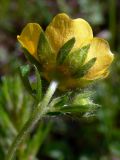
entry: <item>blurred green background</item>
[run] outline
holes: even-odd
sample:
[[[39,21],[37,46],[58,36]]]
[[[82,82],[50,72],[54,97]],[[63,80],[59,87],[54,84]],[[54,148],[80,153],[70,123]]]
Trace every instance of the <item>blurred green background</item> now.
[[[115,59],[111,69],[110,67],[111,72],[107,79],[98,82],[92,86],[93,90],[95,91],[94,100],[97,103],[102,105],[102,107],[99,111],[96,118],[92,119],[80,119],[61,116],[52,118],[46,118],[43,123],[41,123],[35,128],[36,136],[30,135],[31,141],[29,141],[29,136],[25,144],[21,146],[17,154],[20,160],[33,160],[37,159],[44,160],[120,160],[120,54],[120,16],[119,12],[120,8],[120,0],[16,0],[0,0],[0,159],[3,160],[9,146],[17,133],[21,128],[28,118],[34,102],[32,98],[25,90],[18,74],[18,66],[27,62],[18,43],[16,37],[21,31],[24,26],[29,22],[37,22],[45,29],[48,24],[57,13],[64,12],[68,14],[73,18],[81,17],[88,21],[91,25],[95,36],[101,37],[106,39],[109,41],[112,51],[115,55]],[[32,154],[31,158],[27,155]],[[37,153],[37,158],[34,157]]]

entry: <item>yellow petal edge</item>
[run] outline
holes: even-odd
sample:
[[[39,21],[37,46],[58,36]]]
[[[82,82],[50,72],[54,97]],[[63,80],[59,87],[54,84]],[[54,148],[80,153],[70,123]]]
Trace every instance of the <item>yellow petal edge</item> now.
[[[18,41],[19,41],[23,48],[27,49],[29,53],[35,57],[36,59],[37,57],[37,48],[40,34],[42,30],[41,26],[39,24],[35,23],[29,23],[23,28],[25,29],[23,29],[21,34],[17,36]]]
[[[86,61],[90,60],[92,58],[96,57],[97,59],[94,65],[93,66],[85,76],[84,78],[92,80],[93,79],[97,79],[97,77],[99,77],[106,73],[107,70],[112,62],[114,58],[114,56],[110,50],[110,48],[108,42],[103,39],[99,38],[95,38],[97,37],[93,38],[91,42],[89,52],[88,50],[88,55]]]
[[[56,15],[46,29],[45,33],[54,51],[57,53],[58,51],[63,45],[66,42],[70,39],[74,37],[75,37],[76,41],[74,46],[73,49],[74,50],[81,47],[86,44],[90,43],[90,42],[93,37],[92,29],[91,28],[89,24],[84,20],[80,18],[72,20],[68,15],[64,14],[66,13],[63,13]]]

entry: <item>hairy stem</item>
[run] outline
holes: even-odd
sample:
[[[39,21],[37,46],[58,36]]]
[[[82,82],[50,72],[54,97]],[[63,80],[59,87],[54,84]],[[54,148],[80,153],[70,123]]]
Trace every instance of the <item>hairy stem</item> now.
[[[34,109],[32,115],[25,125],[24,125],[22,129],[17,136],[13,142],[9,150],[8,149],[8,153],[6,157],[6,160],[12,160],[16,151],[20,144],[30,132],[35,125],[41,118],[45,116],[45,115],[49,110],[49,109],[48,105],[53,95],[57,88],[58,84],[58,82],[56,81],[52,81],[43,99]]]

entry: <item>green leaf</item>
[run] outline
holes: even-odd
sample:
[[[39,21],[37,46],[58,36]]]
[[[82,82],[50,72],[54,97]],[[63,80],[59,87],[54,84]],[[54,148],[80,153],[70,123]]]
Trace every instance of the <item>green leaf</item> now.
[[[93,58],[87,62],[87,63],[80,67],[80,68],[73,76],[76,78],[80,78],[84,76],[86,73],[87,75],[87,73],[91,67],[95,64],[97,58],[95,58],[97,57]]]
[[[24,76],[28,76],[28,75],[30,71],[30,66],[29,65],[25,65],[20,67],[21,74],[24,78]]]
[[[39,102],[41,100],[42,96],[42,90],[41,77],[39,72],[36,66],[34,65],[36,77],[36,98]]]
[[[55,56],[53,55],[51,47],[43,31],[42,31],[40,35],[38,46],[37,51],[38,57],[40,61],[40,62],[44,62],[53,61],[55,58]]]
[[[75,43],[75,39],[73,36],[73,38],[67,41],[60,49],[58,53],[57,60],[58,64],[62,64],[69,53],[73,47]]]
[[[41,66],[40,62],[39,62],[27,51],[24,47],[24,52],[25,56],[30,63],[34,65],[40,70],[42,70],[42,64]]]
[[[1,123],[3,124],[0,123],[0,126],[4,128],[2,129],[6,132],[8,129],[10,133],[11,132],[16,136],[17,135],[17,131],[15,127],[11,121],[11,120],[8,113],[7,113],[2,105],[0,105],[0,122],[3,122]]]
[[[27,149],[25,151],[24,159],[27,160],[31,157],[35,157],[44,141],[49,133],[52,125],[53,124],[49,121],[46,126],[44,122],[40,122],[42,123],[40,124],[38,129],[37,129],[35,134],[34,135],[29,141],[27,147]]]
[[[25,66],[20,66],[19,69],[20,75],[23,83],[28,92],[32,95],[33,95],[33,91],[30,84],[28,77],[30,70],[30,66],[28,65],[23,65]]]

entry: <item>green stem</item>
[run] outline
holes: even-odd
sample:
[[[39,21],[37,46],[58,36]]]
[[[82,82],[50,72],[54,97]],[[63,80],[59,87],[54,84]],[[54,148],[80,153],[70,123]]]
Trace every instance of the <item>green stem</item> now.
[[[32,115],[21,131],[20,131],[18,135],[15,139],[10,148],[8,151],[8,153],[6,157],[6,160],[12,160],[17,149],[20,144],[30,132],[35,125],[41,118],[45,116],[45,115],[48,111],[49,109],[48,105],[53,95],[57,88],[58,84],[58,82],[56,81],[52,81],[42,101],[35,107]]]
[[[114,0],[109,0],[109,29],[112,35],[111,42],[110,40],[111,46],[114,50],[115,44],[115,42],[116,38],[115,40],[116,36],[116,1]]]

